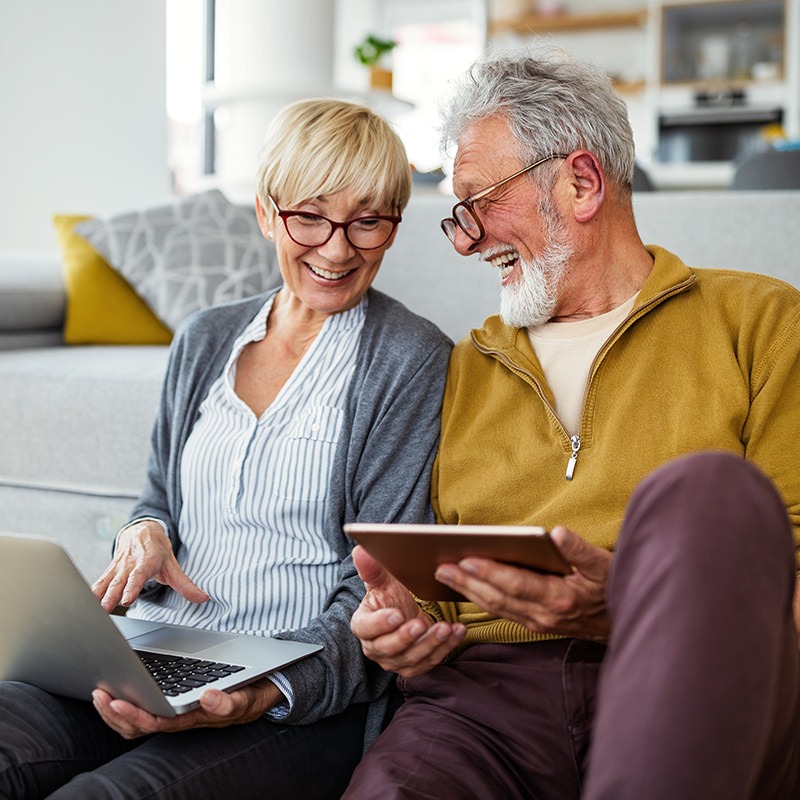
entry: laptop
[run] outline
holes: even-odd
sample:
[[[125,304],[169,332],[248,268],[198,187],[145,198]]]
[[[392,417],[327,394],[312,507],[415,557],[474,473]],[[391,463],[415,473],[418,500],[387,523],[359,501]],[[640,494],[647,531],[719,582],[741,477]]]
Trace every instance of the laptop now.
[[[225,633],[158,623],[107,614],[63,548],[58,543],[45,537],[19,534],[0,534],[0,680],[24,681],[58,695],[89,700],[96,687],[158,715],[171,717],[198,707],[201,693],[208,687],[231,691],[321,650],[323,646],[250,635]],[[151,671],[145,664],[145,660],[155,663]]]

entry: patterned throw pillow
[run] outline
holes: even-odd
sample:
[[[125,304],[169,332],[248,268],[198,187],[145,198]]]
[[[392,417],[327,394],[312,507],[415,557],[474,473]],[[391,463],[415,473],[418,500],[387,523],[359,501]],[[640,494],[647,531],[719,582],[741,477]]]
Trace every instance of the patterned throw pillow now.
[[[172,340],[172,332],[155,316],[150,308],[134,290],[85,239],[75,232],[76,226],[92,218],[85,215],[72,215],[56,214],[53,220],[61,250],[66,302],[63,336],[65,344],[140,344],[144,345],[167,344]]]
[[[173,330],[184,318],[197,309],[256,294],[279,285],[281,280],[274,246],[265,240],[258,227],[255,211],[232,203],[217,189],[179,198],[168,204],[115,215],[105,219],[91,219],[76,226],[75,231],[89,242],[129,283],[163,323]]]

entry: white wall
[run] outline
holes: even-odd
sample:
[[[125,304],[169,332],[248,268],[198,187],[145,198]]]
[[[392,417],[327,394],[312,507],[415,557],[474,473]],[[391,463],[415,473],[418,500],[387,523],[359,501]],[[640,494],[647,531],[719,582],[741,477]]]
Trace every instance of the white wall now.
[[[104,214],[165,199],[170,194],[165,101],[165,1],[159,0],[0,0],[0,249],[53,252],[57,246],[50,219],[53,213]]]
[[[288,103],[304,98],[333,94],[334,0],[217,0],[216,25],[215,82],[205,92],[207,107],[216,109],[216,178],[214,182],[233,200],[252,203],[259,153],[266,131],[275,114]]]

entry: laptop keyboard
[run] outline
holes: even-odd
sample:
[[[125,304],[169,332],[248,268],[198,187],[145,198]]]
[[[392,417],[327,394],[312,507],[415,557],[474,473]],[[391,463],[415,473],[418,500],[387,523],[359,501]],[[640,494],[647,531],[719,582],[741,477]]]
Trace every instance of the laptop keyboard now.
[[[212,685],[215,681],[245,669],[243,666],[199,659],[142,651],[135,651],[139,657],[147,667],[166,696],[176,696],[188,691],[208,685]]]

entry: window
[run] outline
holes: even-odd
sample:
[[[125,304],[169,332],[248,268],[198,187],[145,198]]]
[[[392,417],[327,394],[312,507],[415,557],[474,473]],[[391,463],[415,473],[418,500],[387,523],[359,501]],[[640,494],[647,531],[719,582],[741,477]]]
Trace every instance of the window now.
[[[487,20],[486,3],[469,0],[449,0],[414,2],[406,0],[384,0],[384,32],[398,43],[393,53],[393,92],[399,99],[409,101],[414,107],[387,113],[397,125],[408,151],[411,162],[419,172],[426,173],[443,166],[438,137],[438,104],[450,81],[464,72],[486,50]]]
[[[429,173],[443,166],[438,146],[437,101],[450,79],[464,71],[486,48],[487,12],[485,0],[324,0],[313,0],[314,14],[306,13],[305,0],[295,0],[295,4],[244,4],[236,0],[167,0],[167,105],[170,139],[169,161],[176,194],[190,192],[211,181],[235,198],[252,199],[252,162],[256,161],[258,146],[275,108],[301,96],[332,94],[357,97],[394,121],[418,173]],[[366,75],[351,53],[355,43],[368,31],[399,42],[391,54],[394,86],[392,94],[384,97],[366,90]],[[238,62],[237,76],[229,87],[224,54],[233,50]],[[299,38],[307,42],[317,38],[310,61]],[[218,86],[206,85],[216,77],[226,86],[221,100]],[[331,63],[322,63],[332,52]]]

